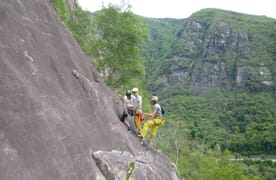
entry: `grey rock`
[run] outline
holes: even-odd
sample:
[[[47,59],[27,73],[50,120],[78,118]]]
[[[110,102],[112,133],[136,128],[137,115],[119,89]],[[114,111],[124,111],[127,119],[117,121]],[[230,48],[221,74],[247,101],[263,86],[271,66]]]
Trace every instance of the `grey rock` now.
[[[146,153],[136,156],[134,156],[130,153],[126,151],[118,152],[120,151],[114,151],[108,152],[102,151],[98,151],[93,153],[93,157],[96,161],[99,168],[104,175],[108,180],[116,180],[125,179],[128,173],[130,174],[130,179],[137,180],[144,179],[142,180],[159,179],[179,179],[175,171],[175,167],[171,165],[167,166],[171,173],[164,175],[160,166],[154,163],[153,164],[155,157],[150,154]],[[134,165],[133,171],[130,171],[131,163],[135,164]],[[159,161],[159,164],[164,164],[164,161]]]
[[[0,100],[0,180],[82,180],[107,179],[92,157],[93,152],[100,151],[110,151],[114,149],[128,151],[134,158],[141,153],[149,153],[155,168],[160,168],[160,177],[171,179],[170,163],[166,157],[156,151],[147,151],[140,145],[138,140],[128,132],[118,118],[122,108],[120,100],[113,93],[100,79],[99,75],[90,64],[88,59],[57,16],[48,0],[33,1],[13,0],[0,0],[0,7]],[[78,72],[78,76],[72,74],[74,69]],[[163,162],[160,166],[158,162]]]

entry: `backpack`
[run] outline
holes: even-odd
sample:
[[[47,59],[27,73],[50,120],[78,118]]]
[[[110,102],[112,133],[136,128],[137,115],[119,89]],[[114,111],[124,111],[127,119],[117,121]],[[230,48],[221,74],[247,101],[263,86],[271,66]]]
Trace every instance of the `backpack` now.
[[[165,108],[164,110],[163,106],[159,106],[161,107],[161,112],[163,116],[165,113]]]

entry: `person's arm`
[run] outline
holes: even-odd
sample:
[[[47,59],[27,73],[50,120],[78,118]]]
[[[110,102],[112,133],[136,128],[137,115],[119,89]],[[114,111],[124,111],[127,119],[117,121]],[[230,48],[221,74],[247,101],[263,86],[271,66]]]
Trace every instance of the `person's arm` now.
[[[151,115],[151,119],[155,119],[154,118],[156,114],[157,110],[155,109]]]
[[[133,110],[134,108],[134,106],[130,104],[127,106],[127,109]]]
[[[140,109],[142,106],[142,97],[140,96],[137,97],[138,100],[138,104],[136,104],[135,109]]]
[[[145,116],[150,116],[152,120],[154,118],[157,111],[155,110],[151,113],[144,113]]]

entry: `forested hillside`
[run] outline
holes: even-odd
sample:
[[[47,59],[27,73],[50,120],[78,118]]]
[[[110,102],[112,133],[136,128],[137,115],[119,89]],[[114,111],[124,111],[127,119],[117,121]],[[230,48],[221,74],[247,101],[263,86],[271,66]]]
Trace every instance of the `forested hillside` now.
[[[183,20],[179,19],[172,19],[166,18],[162,19],[148,18],[143,18],[143,20],[144,24],[148,27],[149,31],[149,36],[145,41],[141,47],[141,52],[145,59],[146,75],[146,79],[151,79],[152,75],[156,73],[155,71],[159,69],[160,63],[161,60],[170,52],[172,43],[174,42],[177,33],[183,25]],[[150,89],[151,85],[151,81],[144,81],[144,82],[149,89]]]
[[[150,69],[151,74],[147,80],[147,89],[152,93],[157,94],[163,98],[163,103],[167,105],[169,113],[168,118],[174,121],[178,120],[183,122],[190,131],[189,135],[193,139],[198,139],[203,140],[208,144],[212,146],[218,143],[224,148],[245,154],[264,153],[275,153],[276,149],[275,99],[276,39],[276,21],[270,18],[244,15],[232,12],[223,11],[214,9],[206,9],[194,14],[189,18],[179,23],[183,23],[174,39],[165,56],[157,57],[155,62],[160,62],[155,64],[156,70],[148,64],[147,69]],[[151,23],[153,27],[157,25]],[[148,45],[146,41],[145,48]]]
[[[149,29],[158,29],[159,34],[156,40],[156,31],[151,31],[152,43],[146,41],[143,46],[149,52],[157,52],[161,56],[151,56],[146,54],[147,61],[146,68],[148,73],[145,85],[149,93],[159,95],[162,103],[167,110],[166,117],[167,123],[159,135],[157,146],[178,162],[189,162],[193,158],[188,149],[190,140],[201,143],[204,150],[200,148],[193,148],[195,152],[204,152],[208,149],[218,147],[222,150],[230,150],[239,154],[247,155],[258,154],[276,154],[276,98],[275,94],[276,81],[275,77],[276,61],[276,20],[265,17],[247,15],[238,13],[214,9],[206,9],[196,13],[184,20],[175,21],[170,28],[175,30],[169,35],[174,35],[165,48],[163,45],[162,54],[158,51],[162,48],[154,49],[159,46],[149,46],[164,40],[168,35],[163,33],[161,24],[167,22],[163,20],[159,24],[149,23]],[[272,171],[269,170],[260,177],[275,177],[269,175]],[[190,172],[182,172],[187,176]],[[254,170],[250,169],[255,172],[251,174],[259,174]],[[184,163],[184,168],[189,165]]]
[[[196,13],[181,23],[183,25],[180,29],[176,26],[178,33],[175,37],[172,37],[174,41],[170,46],[169,53],[161,59],[162,63],[159,70],[156,74],[154,87],[159,88],[163,88],[163,94],[167,94],[168,90],[172,90],[181,83],[180,88],[185,91],[204,93],[208,91],[242,89],[252,92],[275,89],[275,62],[275,46],[276,42],[275,20],[269,18],[263,17],[245,15],[232,12],[211,9],[207,9]],[[151,26],[156,26],[152,22]],[[146,42],[145,47],[149,46]]]

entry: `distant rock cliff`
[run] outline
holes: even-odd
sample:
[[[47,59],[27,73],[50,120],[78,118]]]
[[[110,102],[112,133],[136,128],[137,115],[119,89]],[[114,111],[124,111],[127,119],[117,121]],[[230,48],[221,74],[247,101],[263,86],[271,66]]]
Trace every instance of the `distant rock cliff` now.
[[[73,179],[86,180],[123,178],[130,169],[128,163],[133,162],[138,167],[133,170],[133,179],[178,179],[176,171],[166,157],[154,150],[147,151],[140,145],[138,140],[129,133],[118,119],[118,115],[121,111],[120,101],[102,82],[96,71],[90,65],[86,57],[52,9],[48,0],[35,1],[9,0],[0,0],[0,7],[0,94],[0,180],[44,180],[55,179],[68,180]],[[107,154],[114,152],[122,152],[131,158],[111,161],[108,165],[119,168],[116,172],[106,166],[111,172],[107,172],[98,163],[104,161],[100,156],[95,156],[100,153]],[[73,69],[77,70],[78,76],[72,74]],[[116,153],[113,158],[121,158]],[[141,163],[139,159],[147,159]],[[120,163],[127,163],[121,167]]]
[[[203,93],[212,90],[228,90],[234,87],[254,91],[270,90],[276,87],[275,74],[275,67],[276,24],[276,20],[270,18],[240,14],[231,12],[213,9],[205,9],[194,14],[183,21],[183,25],[171,47],[171,50],[162,62],[159,70],[157,70],[157,74],[153,87],[162,87],[164,93],[176,86],[186,90],[188,89],[194,92],[199,92]]]

